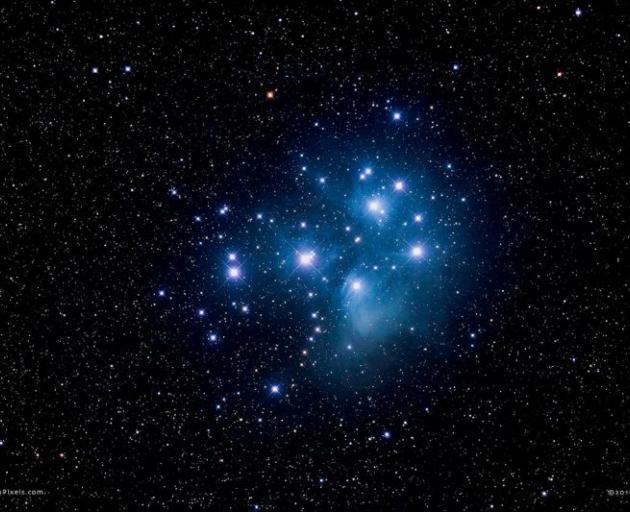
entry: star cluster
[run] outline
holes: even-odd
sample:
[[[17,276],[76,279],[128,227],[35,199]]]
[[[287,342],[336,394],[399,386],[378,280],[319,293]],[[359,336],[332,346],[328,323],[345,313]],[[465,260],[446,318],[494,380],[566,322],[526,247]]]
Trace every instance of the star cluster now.
[[[9,2],[0,9],[3,64],[0,85],[1,226],[5,243],[0,294],[4,318],[0,364],[0,508],[10,510],[465,510],[612,510],[628,508],[630,474],[628,461],[627,224],[628,22],[622,3],[451,2],[219,3],[195,1],[92,5],[56,0],[45,2]]]

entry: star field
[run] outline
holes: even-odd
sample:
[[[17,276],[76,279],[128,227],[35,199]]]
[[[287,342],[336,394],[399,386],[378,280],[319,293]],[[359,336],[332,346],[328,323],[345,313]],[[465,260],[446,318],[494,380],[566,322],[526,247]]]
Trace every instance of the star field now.
[[[8,510],[395,510],[532,511],[625,510],[630,500],[628,453],[627,230],[628,64],[628,19],[622,3],[336,2],[330,5],[182,2],[94,5],[55,0],[41,4],[12,2],[0,8],[2,48],[0,155],[4,171],[0,200],[5,247],[2,270],[3,347],[0,369],[0,508]]]

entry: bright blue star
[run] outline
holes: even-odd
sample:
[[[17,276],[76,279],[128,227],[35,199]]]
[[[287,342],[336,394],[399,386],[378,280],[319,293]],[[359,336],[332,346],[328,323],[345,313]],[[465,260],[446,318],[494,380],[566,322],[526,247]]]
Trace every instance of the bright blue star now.
[[[367,204],[368,210],[370,213],[381,216],[385,214],[385,210],[383,205],[383,201],[378,197],[374,197],[369,200]]]
[[[311,251],[298,252],[298,262],[300,266],[305,267],[309,267],[313,265],[316,255],[314,251],[310,250]]]
[[[232,267],[228,267],[227,275],[229,279],[234,280],[238,280],[241,276],[241,272],[240,268],[235,266],[230,266]]]
[[[410,253],[411,257],[415,259],[419,259],[423,257],[424,253],[424,249],[421,245],[417,244],[411,247]]]

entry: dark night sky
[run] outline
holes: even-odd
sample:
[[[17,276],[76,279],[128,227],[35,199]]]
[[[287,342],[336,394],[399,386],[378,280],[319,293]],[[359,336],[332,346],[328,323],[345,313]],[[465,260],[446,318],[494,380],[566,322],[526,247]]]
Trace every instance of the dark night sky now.
[[[0,130],[3,330],[0,363],[0,490],[0,508],[74,510],[467,510],[623,510],[630,502],[627,300],[628,139],[628,19],[621,2],[451,2],[217,3],[190,1],[98,3],[55,0],[44,2],[10,2],[0,6]]]

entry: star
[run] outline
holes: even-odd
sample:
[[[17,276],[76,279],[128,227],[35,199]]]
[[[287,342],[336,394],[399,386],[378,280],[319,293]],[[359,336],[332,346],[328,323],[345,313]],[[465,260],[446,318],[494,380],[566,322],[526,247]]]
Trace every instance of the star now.
[[[238,267],[233,266],[228,268],[228,272],[227,273],[229,278],[233,280],[237,279],[241,276],[241,272],[239,267]]]
[[[423,219],[422,215],[420,214],[415,214],[414,217],[414,222],[417,223],[421,223]]]
[[[315,252],[313,251],[308,251],[306,252],[302,252],[298,253],[298,261],[300,266],[304,267],[308,267],[313,265],[315,257]]]
[[[91,73],[94,74],[98,74],[99,72],[99,71],[98,67],[95,66],[91,68]]]
[[[205,309],[198,309],[197,313],[198,315],[198,316],[202,317],[206,315],[206,313]]]
[[[385,213],[381,202],[379,198],[375,198],[368,201],[368,210],[373,213],[381,214],[382,215]]]
[[[279,385],[272,385],[271,388],[271,393],[274,394],[278,394],[280,393],[280,389]]]
[[[125,73],[130,73],[132,69],[133,68],[129,65],[125,65],[124,68],[123,67]]]
[[[401,120],[402,116],[400,112],[394,112],[392,117],[394,121],[398,121]]]
[[[575,11],[575,15],[576,17],[580,17],[583,13],[583,12],[578,6]]]
[[[164,297],[166,294],[165,290],[159,290],[158,292],[158,296],[160,297]]]
[[[391,432],[387,431],[384,431],[382,435],[384,439],[390,439],[391,437]]]
[[[405,187],[404,182],[400,180],[397,180],[394,184],[394,189],[397,191],[403,191]]]
[[[228,256],[228,260],[231,261],[235,261],[237,258],[235,253],[229,253]]]
[[[358,280],[353,280],[351,284],[351,289],[356,292],[360,291],[361,290],[363,286],[361,281],[357,279]]]
[[[420,245],[414,245],[411,249],[411,256],[416,259],[417,259],[421,258],[424,254],[424,250],[422,246]]]
[[[275,99],[275,91],[273,90],[267,90],[266,92],[266,96],[267,100],[271,100]]]

